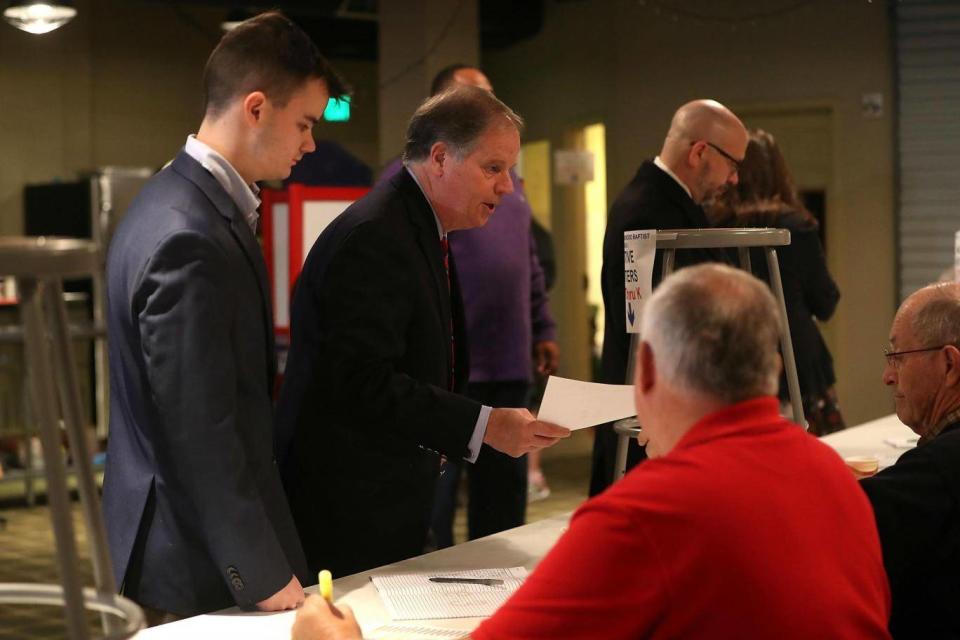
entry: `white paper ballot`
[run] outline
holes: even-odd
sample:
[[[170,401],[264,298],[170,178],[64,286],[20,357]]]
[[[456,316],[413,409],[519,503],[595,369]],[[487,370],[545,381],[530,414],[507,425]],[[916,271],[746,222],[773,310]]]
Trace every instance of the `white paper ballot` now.
[[[415,620],[484,617],[492,615],[522,583],[528,572],[524,567],[510,568],[380,575],[373,575],[371,579],[393,620]],[[494,586],[464,583],[439,583],[430,581],[430,577],[492,579],[501,583]]]
[[[636,415],[634,400],[633,385],[616,385],[585,382],[555,376],[551,376],[548,381],[538,415],[539,420],[551,422],[573,430],[580,429]]]

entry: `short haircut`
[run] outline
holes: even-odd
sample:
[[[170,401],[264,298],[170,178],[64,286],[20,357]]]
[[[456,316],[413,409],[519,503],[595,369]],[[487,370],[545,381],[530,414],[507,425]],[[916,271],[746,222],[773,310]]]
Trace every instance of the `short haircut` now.
[[[464,69],[473,69],[477,67],[461,63],[454,63],[440,70],[435,76],[431,84],[430,91],[430,96],[434,96],[442,92],[455,82],[454,77],[457,71]]]
[[[665,279],[646,303],[641,324],[641,338],[652,348],[658,374],[674,386],[716,398],[728,404],[777,393],[780,368],[778,352],[781,323],[775,300],[767,286],[747,272],[720,264],[706,264],[682,269]]]
[[[945,345],[953,345],[960,348],[960,284],[954,283],[943,283],[930,286],[930,291],[920,303],[914,311],[911,323],[911,328],[920,346],[930,347]]]
[[[270,101],[280,106],[285,106],[292,94],[311,78],[323,79],[331,97],[338,98],[347,94],[349,90],[340,77],[321,54],[309,36],[288,18],[278,12],[267,12],[246,20],[224,35],[208,59],[204,73],[204,112],[215,117],[222,113],[235,98],[257,91],[262,91]]]
[[[514,127],[522,132],[523,122],[522,118],[488,91],[473,86],[459,86],[426,100],[416,111],[409,122],[403,159],[405,163],[423,161],[429,156],[432,145],[442,141],[461,159],[467,156],[480,136],[491,126],[498,124]]]

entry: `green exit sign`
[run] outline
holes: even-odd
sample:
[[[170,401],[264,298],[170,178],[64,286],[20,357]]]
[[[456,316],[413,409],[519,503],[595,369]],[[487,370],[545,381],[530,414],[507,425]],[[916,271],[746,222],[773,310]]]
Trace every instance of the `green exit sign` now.
[[[350,117],[350,96],[343,96],[339,98],[330,98],[323,114],[323,119],[327,121],[336,122],[342,122],[349,121]]]

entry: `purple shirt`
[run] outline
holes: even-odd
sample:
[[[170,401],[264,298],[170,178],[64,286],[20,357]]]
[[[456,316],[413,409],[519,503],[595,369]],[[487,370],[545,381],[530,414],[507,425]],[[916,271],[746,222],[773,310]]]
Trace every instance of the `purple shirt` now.
[[[485,226],[448,233],[451,253],[454,257],[464,305],[470,362],[470,382],[529,381],[531,377],[533,343],[556,339],[555,323],[550,313],[543,274],[536,252],[536,246],[530,230],[531,210],[516,175],[511,172],[515,192],[503,197]],[[384,168],[379,181],[387,180],[401,170],[402,162],[398,157]]]

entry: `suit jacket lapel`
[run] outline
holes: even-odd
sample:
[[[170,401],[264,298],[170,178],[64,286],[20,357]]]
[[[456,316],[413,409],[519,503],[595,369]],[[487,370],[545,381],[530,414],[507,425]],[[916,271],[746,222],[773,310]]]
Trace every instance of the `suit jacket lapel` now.
[[[269,370],[268,380],[271,393],[276,372],[276,357],[275,353],[269,283],[262,251],[248,223],[230,196],[210,173],[182,150],[173,161],[173,168],[197,186],[209,199],[219,214],[226,219],[233,236],[241,248],[250,266],[254,271],[258,285],[266,334],[267,359]]]
[[[262,250],[249,225],[236,208],[234,207],[235,214],[230,218],[230,228],[245,254],[249,263],[256,273],[261,302],[264,324],[267,330],[266,345],[268,350],[269,380],[270,389],[272,394],[274,377],[276,373],[276,354],[274,342],[270,296],[269,282]]]
[[[462,392],[466,387],[469,375],[469,352],[466,333],[466,322],[461,291],[453,251],[450,255],[450,302],[452,322],[452,328],[455,338],[454,368],[455,378],[455,383],[454,391]]]
[[[415,231],[416,239],[432,277],[440,311],[444,342],[449,345],[451,338],[450,330],[452,322],[451,293],[444,266],[439,234],[433,212],[423,193],[406,169],[401,169],[400,173],[391,179],[399,191],[403,194],[409,219]],[[455,276],[451,265],[451,284]],[[446,351],[449,359],[449,347]]]

